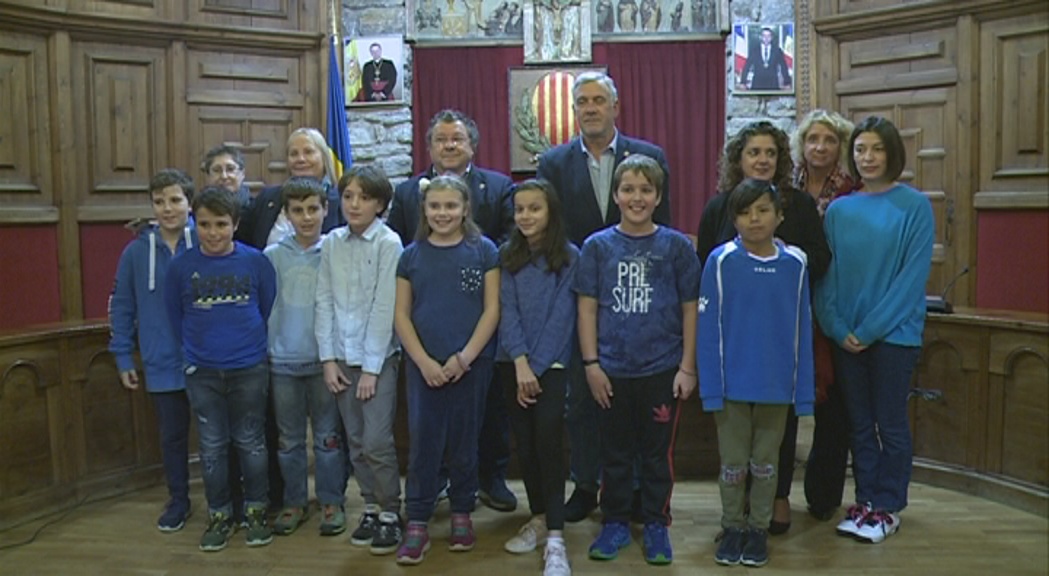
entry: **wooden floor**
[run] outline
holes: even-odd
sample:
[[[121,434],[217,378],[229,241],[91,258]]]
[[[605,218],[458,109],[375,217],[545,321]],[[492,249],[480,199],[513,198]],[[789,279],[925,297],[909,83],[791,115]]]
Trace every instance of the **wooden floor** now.
[[[181,533],[161,534],[153,525],[166,491],[160,486],[115,499],[84,505],[41,531],[33,543],[7,549],[12,544],[28,540],[47,518],[0,534],[0,575],[206,575],[255,576],[429,574],[464,576],[541,575],[541,554],[514,556],[503,552],[502,545],[528,517],[523,507],[514,513],[498,513],[481,506],[474,517],[479,546],[470,553],[450,553],[443,545],[449,531],[447,503],[439,508],[430,532],[435,545],[421,566],[398,567],[391,556],[377,557],[349,544],[347,534],[332,538],[318,537],[316,516],[291,537],[277,537],[269,547],[248,550],[239,532],[224,552],[204,554],[196,549],[205,520],[202,487],[198,481],[191,487],[195,514]],[[675,562],[669,567],[649,567],[644,563],[635,528],[635,542],[621,553],[618,561],[598,563],[587,559],[584,552],[599,528],[597,517],[567,527],[566,539],[575,575],[635,575],[639,574],[686,575],[712,574],[740,575],[755,572],[770,576],[778,574],[878,575],[901,574],[958,576],[965,575],[1049,575],[1049,522],[1044,518],[975,497],[921,485],[912,485],[900,532],[882,545],[864,545],[834,535],[833,522],[819,523],[806,515],[798,497],[803,493],[800,481],[795,483],[794,525],[787,535],[770,539],[771,563],[762,569],[717,566],[713,560],[720,505],[715,482],[678,483],[673,497]],[[355,495],[349,499],[347,515],[355,520],[363,505]],[[516,481],[510,485],[520,497],[524,487]]]

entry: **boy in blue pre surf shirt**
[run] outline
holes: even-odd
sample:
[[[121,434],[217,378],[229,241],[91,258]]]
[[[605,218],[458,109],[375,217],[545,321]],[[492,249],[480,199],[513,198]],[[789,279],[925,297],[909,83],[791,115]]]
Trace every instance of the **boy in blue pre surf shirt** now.
[[[592,395],[600,407],[599,424],[602,447],[603,480],[601,506],[604,517],[603,529],[588,551],[591,559],[610,560],[629,543],[635,460],[640,459],[641,514],[644,524],[644,552],[647,563],[668,565],[672,560],[672,550],[667,529],[670,523],[670,499],[673,485],[672,442],[677,424],[678,402],[688,397],[697,385],[694,344],[700,269],[691,241],[681,233],[654,223],[651,215],[661,200],[663,171],[654,159],[640,154],[626,158],[614,172],[613,199],[621,210],[620,223],[591,235],[584,243],[573,286],[578,296],[578,330],[585,373]]]

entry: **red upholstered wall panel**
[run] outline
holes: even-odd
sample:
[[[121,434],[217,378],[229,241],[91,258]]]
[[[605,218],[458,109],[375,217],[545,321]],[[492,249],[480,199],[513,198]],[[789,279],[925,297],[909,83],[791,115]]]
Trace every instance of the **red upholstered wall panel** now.
[[[999,211],[979,211],[977,219],[978,229],[976,306],[984,308],[1003,309],[1049,313],[1049,210]]]
[[[58,269],[57,230],[55,225],[19,225],[15,226],[0,226],[0,329],[5,330],[23,328],[32,325],[59,321],[61,317],[61,306]]]
[[[119,258],[124,248],[135,236],[119,223],[106,223],[104,224],[82,224],[80,229],[82,286],[84,317],[88,319],[95,318],[106,318],[108,314],[108,298],[111,291]]]

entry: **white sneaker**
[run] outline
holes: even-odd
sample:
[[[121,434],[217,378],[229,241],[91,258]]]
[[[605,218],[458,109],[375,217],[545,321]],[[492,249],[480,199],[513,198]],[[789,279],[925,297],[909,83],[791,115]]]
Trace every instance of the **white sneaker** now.
[[[539,517],[534,517],[522,526],[516,535],[508,540],[504,545],[504,549],[508,552],[515,554],[521,554],[531,552],[535,550],[539,544],[545,543],[547,536],[547,529],[545,523],[545,518]]]
[[[899,529],[900,523],[900,519],[897,514],[883,511],[877,511],[868,515],[866,522],[861,526],[855,536],[857,540],[875,544],[880,543],[893,534]]]
[[[861,504],[857,503],[849,507],[846,513],[846,517],[838,524],[836,530],[839,535],[843,536],[856,537],[862,527],[866,522],[868,517],[871,513],[871,509],[869,504]]]
[[[555,544],[551,543],[546,546],[544,554],[544,560],[545,564],[543,576],[571,576],[571,568],[567,556],[565,548],[562,544]]]

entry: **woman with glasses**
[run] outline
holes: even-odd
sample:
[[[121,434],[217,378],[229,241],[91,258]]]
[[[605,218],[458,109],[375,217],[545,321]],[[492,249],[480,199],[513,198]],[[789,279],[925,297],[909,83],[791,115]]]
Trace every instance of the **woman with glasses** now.
[[[730,193],[740,182],[747,178],[769,181],[775,186],[781,198],[783,219],[776,230],[776,237],[788,244],[799,247],[806,253],[810,284],[814,283],[826,273],[831,257],[817,205],[812,197],[792,186],[793,163],[787,134],[769,121],[757,121],[747,125],[727,142],[719,164],[719,193],[708,202],[704,210],[698,231],[697,252],[702,265],[715,247],[734,238],[736,233],[727,200]],[[775,535],[785,533],[791,526],[789,495],[793,476],[797,427],[797,418],[791,406],[780,448],[779,461],[775,470],[777,487],[769,533]]]
[[[245,174],[244,170],[245,162],[240,150],[230,145],[223,144],[211,148],[205,155],[201,168],[204,173],[206,186],[218,186],[234,194],[242,207],[246,207],[252,198],[251,190],[244,183]]]

